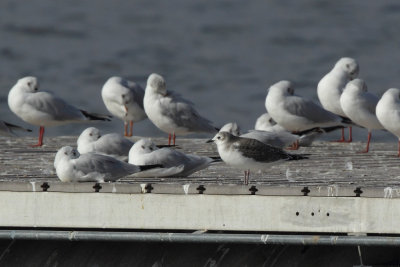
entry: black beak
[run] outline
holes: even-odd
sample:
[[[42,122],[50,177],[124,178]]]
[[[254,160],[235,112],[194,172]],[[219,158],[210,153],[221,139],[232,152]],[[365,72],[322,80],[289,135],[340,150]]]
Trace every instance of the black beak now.
[[[207,140],[206,143],[210,143],[215,142],[211,139],[209,140]]]

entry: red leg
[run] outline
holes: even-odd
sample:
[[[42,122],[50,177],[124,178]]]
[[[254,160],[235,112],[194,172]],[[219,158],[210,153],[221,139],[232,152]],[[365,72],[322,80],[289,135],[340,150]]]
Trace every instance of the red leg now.
[[[333,142],[345,142],[344,132],[344,128],[342,128],[341,131],[341,139],[332,141]]]
[[[128,124],[125,120],[124,123],[124,136],[128,136]]]
[[[351,141],[352,143],[352,127],[350,126],[348,127],[349,131],[349,138],[346,142],[350,143]]]
[[[130,121],[130,128],[129,135],[127,136],[131,137],[133,134],[133,121]]]
[[[168,139],[168,144],[170,147],[171,143],[171,134],[169,134]]]
[[[286,149],[290,150],[298,150],[299,148],[299,142],[297,139],[296,142],[294,142],[291,146]]]
[[[44,127],[42,126],[40,126],[39,135],[38,143],[34,145],[31,146],[34,147],[38,147],[43,145],[43,139],[44,131]]]
[[[371,133],[369,130],[368,134],[367,143],[366,149],[363,151],[358,152],[360,153],[368,153],[369,149],[369,146],[371,137]]]
[[[173,144],[175,147],[175,143],[176,137],[175,133],[173,133]]]

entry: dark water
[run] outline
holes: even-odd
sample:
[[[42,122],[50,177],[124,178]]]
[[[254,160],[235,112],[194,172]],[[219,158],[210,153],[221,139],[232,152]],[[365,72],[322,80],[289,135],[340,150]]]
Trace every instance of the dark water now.
[[[133,79],[144,87],[147,76],[153,72],[161,73],[166,79],[168,88],[179,92],[195,103],[201,114],[220,125],[230,121],[236,121],[245,129],[253,128],[256,117],[265,111],[264,103],[267,87],[283,78],[294,81],[297,87],[297,93],[317,100],[315,86],[341,56],[355,57],[361,65],[360,77],[366,80],[370,91],[380,95],[389,87],[400,87],[400,4],[399,0],[383,1],[370,0],[358,1],[322,1],[300,0],[262,1],[227,0],[217,1],[192,1],[180,0],[158,1],[151,0],[135,1],[77,1],[25,1],[3,0],[0,4],[0,102],[1,119],[26,125],[9,110],[6,102],[8,91],[20,77],[28,75],[38,76],[42,89],[53,91],[78,107],[97,112],[107,112],[101,99],[100,91],[103,84],[111,75],[118,75]],[[66,134],[78,134],[88,125],[77,124],[70,126],[50,128],[47,135]],[[163,134],[147,121],[136,124],[135,134],[140,135],[158,136]],[[116,119],[111,123],[102,123],[95,126],[106,131],[120,131],[123,123]],[[388,133],[378,131],[374,140],[387,141],[396,140]],[[356,140],[364,140],[366,133],[359,129],[356,133]]]

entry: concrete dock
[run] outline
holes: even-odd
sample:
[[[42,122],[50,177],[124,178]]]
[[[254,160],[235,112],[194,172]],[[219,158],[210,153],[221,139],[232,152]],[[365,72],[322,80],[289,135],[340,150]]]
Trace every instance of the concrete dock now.
[[[25,228],[111,229],[165,231],[228,231],[296,233],[329,233],[359,235],[372,234],[399,234],[400,208],[400,180],[398,171],[400,159],[396,157],[396,145],[389,143],[372,144],[370,154],[357,153],[365,146],[361,143],[345,144],[318,142],[311,147],[303,147],[294,153],[308,154],[308,160],[275,164],[266,173],[252,173],[249,185],[243,185],[243,172],[221,163],[217,163],[186,178],[124,178],[115,183],[61,183],[56,176],[52,163],[57,149],[65,145],[76,146],[76,137],[46,138],[44,147],[31,149],[28,145],[36,142],[35,138],[0,138],[0,200],[2,207],[0,217],[0,226],[12,229]],[[210,156],[218,156],[214,144],[206,144],[204,139],[178,139],[177,143],[182,151]],[[155,139],[156,143],[165,143],[166,139]]]

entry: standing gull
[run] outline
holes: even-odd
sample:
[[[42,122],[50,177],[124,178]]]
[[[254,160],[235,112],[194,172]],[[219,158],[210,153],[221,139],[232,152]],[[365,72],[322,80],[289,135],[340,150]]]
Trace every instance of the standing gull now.
[[[285,161],[306,159],[307,157],[300,155],[289,154],[278,148],[270,146],[258,141],[259,140],[244,138],[235,136],[227,132],[220,132],[211,140],[206,142],[215,142],[220,156],[226,164],[235,166],[245,170],[245,184],[248,184],[250,174],[250,170],[263,170],[267,169],[270,163],[280,161]]]
[[[267,95],[265,104],[268,112],[277,123],[292,133],[296,133],[306,131],[315,128],[322,128],[343,127],[344,120],[339,116],[332,113],[326,110],[319,105],[308,99],[295,95],[292,83],[288,81],[281,81],[271,86]],[[297,145],[293,148],[296,149]]]
[[[174,146],[176,135],[183,135],[200,132],[213,133],[217,131],[210,121],[200,116],[193,106],[193,103],[183,98],[172,91],[167,91],[165,81],[163,77],[154,73],[148,77],[144,100],[144,107],[147,115],[152,122],[161,130],[169,134],[169,144],[171,144],[171,138],[172,136]]]
[[[317,91],[318,97],[321,104],[325,109],[335,114],[343,117],[347,117],[340,104],[340,99],[342,92],[348,81],[355,79],[359,73],[359,66],[356,60],[352,58],[347,57],[343,57],[337,62],[332,70],[322,78],[318,84]],[[342,137],[338,142],[352,142],[352,129],[350,125],[349,130],[349,139],[346,141],[344,137],[344,128],[342,128]]]
[[[37,144],[32,146],[42,146],[43,143],[44,127],[51,126],[56,126],[76,122],[82,122],[92,120],[110,120],[108,116],[91,113],[77,108],[69,104],[62,99],[49,92],[42,91],[38,91],[38,83],[36,77],[25,77],[18,80],[18,82],[10,89],[8,96],[8,104],[11,110],[24,121],[34,125],[40,126],[39,139]]]
[[[132,136],[133,123],[143,120],[147,117],[143,105],[144,91],[139,85],[134,82],[115,76],[108,79],[104,85],[101,93],[103,101],[106,107],[110,113],[124,121],[124,136]],[[128,131],[128,122],[129,124],[129,134]]]
[[[69,146],[66,146],[59,149],[55,157],[54,164],[57,175],[62,182],[88,182],[92,181],[97,182],[115,181],[125,176],[135,173],[154,168],[160,166],[137,166],[120,161],[112,157],[93,153],[81,154],[75,149]]]
[[[106,155],[111,156],[120,160],[124,161],[128,161],[129,150],[130,150],[134,143],[131,141],[116,133],[112,133],[101,135],[100,130],[94,127],[89,127],[83,131],[77,140],[77,149],[80,154],[90,153],[94,153]]]
[[[186,177],[200,170],[208,167],[214,160],[208,157],[191,154],[187,154],[170,148],[158,148],[150,139],[141,139],[133,145],[129,153],[129,163],[137,165],[150,165],[159,164],[164,166],[164,168],[159,168],[159,173],[154,176],[161,177],[175,176],[178,177]],[[176,171],[172,171],[174,168]]]
[[[367,128],[368,132],[367,144],[365,149],[362,153],[366,153],[369,151],[369,147],[371,136],[371,130],[378,129],[383,129],[382,125],[379,121],[375,113],[376,106],[378,102],[379,98],[376,96],[368,92],[366,84],[363,80],[359,79],[354,79],[347,84],[341,96],[340,101],[342,108],[346,115],[350,119],[361,126]]]
[[[0,135],[7,136],[13,136],[17,135],[13,132],[16,131],[21,131],[32,132],[32,130],[28,129],[6,122],[2,120],[0,120]]]
[[[400,157],[400,89],[396,88],[390,88],[383,94],[376,107],[376,115],[379,121],[384,127],[385,129],[389,131],[393,134],[398,137],[398,157]]]

